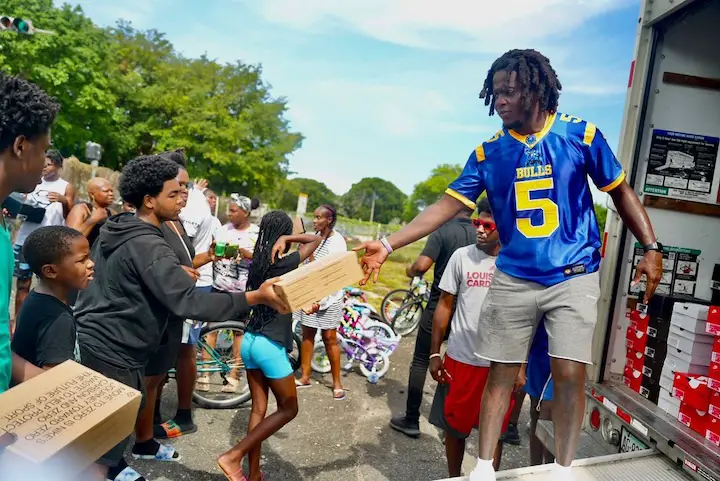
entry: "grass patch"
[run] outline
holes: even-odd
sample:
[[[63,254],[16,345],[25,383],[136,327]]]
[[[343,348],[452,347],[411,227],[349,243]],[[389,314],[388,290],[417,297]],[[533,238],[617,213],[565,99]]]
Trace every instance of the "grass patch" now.
[[[410,279],[406,276],[406,268],[415,261],[422,251],[425,246],[425,240],[421,240],[392,253],[381,269],[379,278],[377,284],[370,281],[362,289],[369,293],[375,294],[367,296],[369,303],[379,310],[382,299],[391,290],[403,288],[408,288]],[[432,269],[425,277],[428,282],[432,282]],[[348,248],[351,249],[358,244],[349,243]]]

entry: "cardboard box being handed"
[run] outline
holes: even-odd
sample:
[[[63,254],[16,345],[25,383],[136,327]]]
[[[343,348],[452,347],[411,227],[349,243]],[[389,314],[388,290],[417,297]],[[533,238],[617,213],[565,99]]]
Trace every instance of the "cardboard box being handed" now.
[[[77,475],[133,432],[142,394],[135,390],[72,361],[66,362],[0,395],[0,434],[6,432],[15,433],[18,439],[0,454],[0,478],[16,481],[24,481],[46,479],[66,480],[77,479]]]
[[[312,304],[346,287],[355,284],[363,278],[363,272],[359,265],[356,252],[345,252],[330,255],[301,266],[297,269],[282,276],[279,282],[274,286],[279,295],[287,302],[293,312],[312,307]]]

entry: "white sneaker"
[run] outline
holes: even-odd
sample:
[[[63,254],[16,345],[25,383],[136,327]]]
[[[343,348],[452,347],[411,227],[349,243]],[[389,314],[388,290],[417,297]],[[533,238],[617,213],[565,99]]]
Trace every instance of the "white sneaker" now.
[[[201,392],[208,392],[210,389],[210,379],[208,375],[203,375],[199,377],[198,376],[196,383],[196,390],[200,391]]]
[[[493,469],[492,461],[486,461],[478,460],[478,463],[474,469],[470,474],[468,478],[469,481],[496,481],[496,477],[494,467]]]
[[[239,385],[239,381],[238,380],[231,377],[226,377],[227,384],[225,385],[221,388],[221,392],[226,393],[236,393]]]
[[[564,467],[555,462],[553,465],[552,472],[553,476],[552,480],[563,481],[575,481],[576,479],[575,475],[570,467]]]

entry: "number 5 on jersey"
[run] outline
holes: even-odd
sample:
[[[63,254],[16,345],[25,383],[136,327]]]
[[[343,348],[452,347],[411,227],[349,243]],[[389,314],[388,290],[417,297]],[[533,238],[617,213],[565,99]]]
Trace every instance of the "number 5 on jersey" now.
[[[530,218],[520,218],[516,219],[516,226],[519,232],[528,238],[543,238],[548,237],[554,233],[559,226],[559,212],[558,205],[548,198],[532,198],[531,194],[536,191],[554,189],[554,184],[553,177],[537,179],[522,181],[516,181],[514,185],[515,190],[516,208],[518,213],[523,212],[540,210],[543,215],[543,220],[541,224],[537,225],[533,225]]]

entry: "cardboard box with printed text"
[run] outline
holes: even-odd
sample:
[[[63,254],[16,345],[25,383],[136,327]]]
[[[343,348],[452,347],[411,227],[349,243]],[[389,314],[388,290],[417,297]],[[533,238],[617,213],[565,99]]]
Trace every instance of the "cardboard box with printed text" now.
[[[141,393],[135,390],[72,361],[67,361],[42,374],[5,392],[0,395],[0,435],[6,432],[15,433],[17,440],[0,454],[0,471],[11,480],[11,473],[22,473],[18,479],[76,479],[78,474],[132,433],[141,401]],[[29,478],[30,473],[37,473]]]
[[[279,282],[274,286],[280,296],[283,297],[293,311],[311,307],[315,303],[339,290],[356,283],[363,278],[363,272],[359,265],[356,253],[352,251],[330,255],[301,266],[297,269],[282,276]]]

